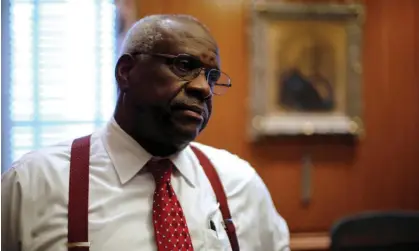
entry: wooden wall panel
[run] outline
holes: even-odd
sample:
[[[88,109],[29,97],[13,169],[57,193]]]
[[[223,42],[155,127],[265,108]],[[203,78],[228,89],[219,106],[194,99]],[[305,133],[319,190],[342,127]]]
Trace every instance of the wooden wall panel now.
[[[337,138],[325,140],[319,137],[308,139],[303,138],[271,140],[254,146],[246,141],[246,130],[249,65],[247,30],[248,7],[245,0],[138,0],[139,16],[158,13],[181,13],[194,15],[207,25],[212,31],[219,44],[222,60],[222,67],[232,78],[234,86],[229,94],[215,100],[215,111],[209,126],[198,140],[204,143],[229,150],[248,160],[257,170],[264,180],[271,192],[275,205],[288,222],[292,231],[316,231],[327,230],[336,219],[347,214],[365,210],[398,209],[419,209],[419,18],[419,0],[365,0],[367,12],[365,27],[363,60],[364,68],[364,83],[363,92],[366,136],[356,144],[351,144],[344,139]],[[306,151],[311,153],[314,165],[312,187],[312,202],[307,206],[301,205],[300,196],[301,157]]]

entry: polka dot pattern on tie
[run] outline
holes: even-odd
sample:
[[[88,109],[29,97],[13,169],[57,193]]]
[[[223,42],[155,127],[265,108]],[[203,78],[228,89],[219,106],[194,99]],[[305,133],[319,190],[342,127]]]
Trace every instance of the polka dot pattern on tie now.
[[[152,218],[154,227],[156,243],[159,251],[193,251],[193,248],[186,221],[184,217],[183,211],[174,191],[171,185],[171,176],[173,169],[173,165],[170,160],[164,159],[163,160],[151,161],[147,164],[148,171],[152,174],[155,180],[156,186],[153,198],[153,207]]]

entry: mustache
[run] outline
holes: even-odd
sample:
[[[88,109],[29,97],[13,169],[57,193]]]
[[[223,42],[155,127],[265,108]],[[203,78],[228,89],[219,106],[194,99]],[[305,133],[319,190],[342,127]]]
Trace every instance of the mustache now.
[[[202,97],[185,96],[184,95],[182,99],[176,99],[176,98],[180,92],[185,91],[185,89],[190,83],[190,81],[186,81],[182,82],[182,88],[179,89],[172,97],[166,106],[166,108],[167,112],[171,112],[174,107],[180,107],[184,106],[199,107],[206,113],[208,113],[208,102],[211,102],[212,98],[212,94],[211,94],[206,97],[200,98]]]
[[[206,104],[205,102],[201,102],[197,100],[178,100],[171,102],[168,106],[168,111],[172,111],[174,109],[172,108],[181,107],[199,107],[203,109],[201,110],[207,110]]]

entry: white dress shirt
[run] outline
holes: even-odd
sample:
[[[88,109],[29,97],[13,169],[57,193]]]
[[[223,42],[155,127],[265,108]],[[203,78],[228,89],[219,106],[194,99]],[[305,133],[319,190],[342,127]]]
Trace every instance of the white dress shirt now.
[[[104,129],[93,133],[91,140],[89,208],[89,240],[91,244],[90,251],[142,250],[147,251],[156,250],[152,220],[152,203],[155,186],[152,175],[141,170],[152,156],[118,126],[113,118]],[[67,219],[69,168],[71,141],[29,153],[14,163],[10,169],[2,176],[1,228],[2,234],[2,250],[13,251],[19,250],[19,242],[23,251],[66,251],[67,235]],[[217,149],[197,143],[191,143],[201,150],[212,162],[218,172],[226,193],[230,210],[235,224],[241,251],[271,251],[288,250],[289,232],[285,221],[276,211],[266,186],[249,163],[224,150]],[[172,184],[183,209],[195,251],[206,250],[231,250],[227,235],[222,225],[222,216],[211,185],[191,148],[188,147],[170,158],[178,170],[172,174]],[[212,230],[209,225],[210,219],[215,223],[216,231]]]

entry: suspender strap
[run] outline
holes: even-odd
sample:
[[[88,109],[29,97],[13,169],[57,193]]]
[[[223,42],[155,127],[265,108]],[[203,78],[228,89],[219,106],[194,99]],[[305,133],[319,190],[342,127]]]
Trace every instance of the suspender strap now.
[[[73,140],[71,149],[70,164],[69,187],[68,218],[68,251],[89,251],[90,243],[88,239],[88,224],[89,180],[90,135]],[[220,208],[224,221],[225,228],[233,251],[240,251],[239,246],[234,225],[227,202],[227,198],[221,182],[217,173],[214,167],[210,161],[198,148],[191,146],[206,174],[210,182],[216,196],[218,203],[220,203]]]
[[[199,149],[191,145],[191,147],[197,157],[207,176],[210,182],[216,196],[217,200],[220,205],[220,208],[224,221],[225,228],[233,251],[239,251],[239,245],[234,224],[232,219],[228,205],[227,198],[223,187],[219,177],[214,167],[206,155],[202,153]]]
[[[90,246],[88,238],[88,212],[89,178],[89,168],[90,146],[90,135],[73,140],[71,149],[70,164],[69,187],[68,218],[68,241],[67,246],[69,251],[88,251]]]

